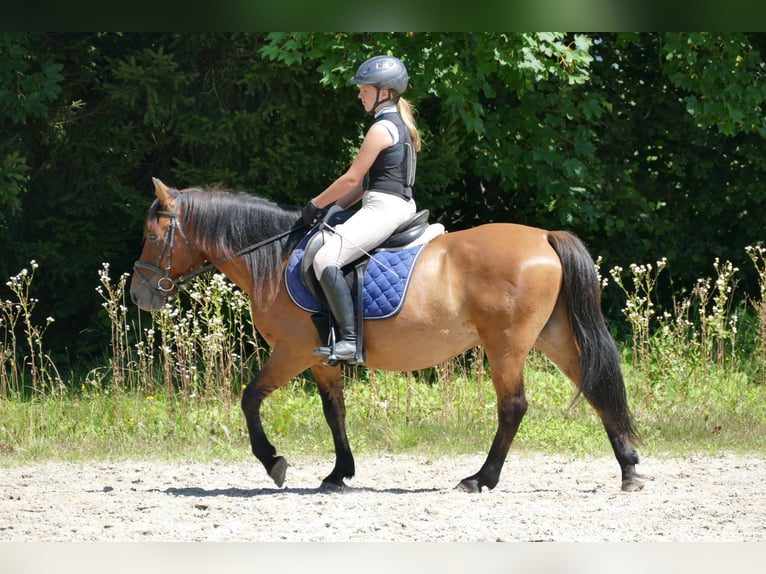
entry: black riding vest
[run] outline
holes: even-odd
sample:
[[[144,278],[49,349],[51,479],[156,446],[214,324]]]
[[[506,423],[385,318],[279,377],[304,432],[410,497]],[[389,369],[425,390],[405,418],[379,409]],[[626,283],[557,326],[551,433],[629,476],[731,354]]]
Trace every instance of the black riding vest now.
[[[366,190],[394,194],[402,197],[408,200],[412,198],[412,191],[411,186],[414,180],[415,151],[409,131],[406,127],[398,111],[380,114],[375,123],[385,119],[393,123],[398,131],[399,138],[397,143],[383,150],[378,156],[369,170]]]

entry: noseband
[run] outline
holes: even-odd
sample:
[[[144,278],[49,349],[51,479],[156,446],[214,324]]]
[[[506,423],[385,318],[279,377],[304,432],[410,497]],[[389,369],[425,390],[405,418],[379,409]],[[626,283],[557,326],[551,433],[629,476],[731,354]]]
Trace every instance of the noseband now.
[[[222,263],[246,254],[309,226],[300,225],[242,249],[233,254],[221,258],[212,262],[204,262],[199,259],[191,243],[185,234],[178,220],[178,202],[176,202],[173,211],[158,211],[157,216],[166,216],[170,218],[170,223],[165,233],[164,246],[155,265],[138,260],[134,264],[134,271],[149,288],[165,297],[174,290],[182,288],[193,279],[210,271]],[[176,229],[183,239],[188,250],[197,265],[184,274],[172,278],[170,274]],[[155,286],[142,271],[146,271],[160,276]],[[165,267],[160,267],[163,258],[165,258]]]

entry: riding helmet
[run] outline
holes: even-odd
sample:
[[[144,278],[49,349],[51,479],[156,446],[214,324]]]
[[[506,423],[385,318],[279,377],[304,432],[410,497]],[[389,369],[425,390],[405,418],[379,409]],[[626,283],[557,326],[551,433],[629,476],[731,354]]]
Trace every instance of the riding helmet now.
[[[360,65],[355,75],[351,80],[351,83],[359,85],[373,85],[380,89],[392,89],[401,94],[406,90],[409,77],[405,66],[402,61],[393,56],[379,55],[368,59]]]

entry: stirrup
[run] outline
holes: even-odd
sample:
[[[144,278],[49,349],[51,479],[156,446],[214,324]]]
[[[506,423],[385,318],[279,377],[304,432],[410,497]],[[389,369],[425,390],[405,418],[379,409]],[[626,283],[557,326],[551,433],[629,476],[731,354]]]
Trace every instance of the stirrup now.
[[[317,347],[314,351],[318,356],[325,357],[325,363],[329,365],[335,365],[341,362],[344,362],[350,365],[356,365],[364,362],[364,356],[358,357],[357,354],[356,341],[341,340],[332,345]],[[338,345],[345,347],[349,345],[354,345],[350,351],[347,349],[341,349],[343,352],[339,354],[337,350]]]

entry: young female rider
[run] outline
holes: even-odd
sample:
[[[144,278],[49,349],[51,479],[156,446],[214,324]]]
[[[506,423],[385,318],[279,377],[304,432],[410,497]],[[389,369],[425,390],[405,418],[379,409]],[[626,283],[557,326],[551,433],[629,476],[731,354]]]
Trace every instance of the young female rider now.
[[[384,241],[400,225],[414,215],[416,208],[411,189],[414,182],[415,153],[420,149],[420,139],[410,104],[400,95],[406,90],[409,78],[404,64],[397,58],[389,56],[376,56],[363,62],[351,82],[360,86],[358,96],[366,112],[374,115],[374,122],[367,132],[360,148],[349,169],[321,193],[308,202],[303,211],[304,221],[310,225],[321,210],[333,203],[345,208],[362,199],[362,207],[344,223],[335,227],[336,231],[316,254],[313,263],[314,269],[336,323],[337,339],[334,346],[316,348],[316,353],[333,361],[355,362],[356,340],[353,300],[349,289],[342,275],[341,268]]]

